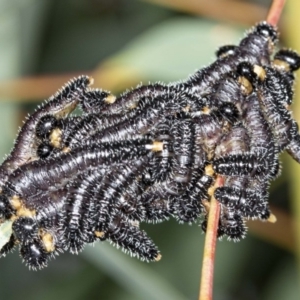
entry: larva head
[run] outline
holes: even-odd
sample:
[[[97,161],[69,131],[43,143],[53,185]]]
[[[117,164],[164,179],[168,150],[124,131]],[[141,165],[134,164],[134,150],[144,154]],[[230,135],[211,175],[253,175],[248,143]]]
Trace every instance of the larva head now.
[[[287,64],[288,67],[291,72],[298,70],[300,67],[300,57],[298,53],[292,50],[288,49],[281,49],[275,54],[274,59],[274,63],[278,64],[283,63]]]
[[[257,77],[253,69],[253,67],[250,63],[246,62],[241,62],[237,67],[236,74],[237,72],[238,77],[238,81],[241,85],[243,93],[247,95],[251,94],[253,92],[254,84],[257,80]]]
[[[48,143],[42,143],[38,146],[37,150],[37,154],[39,158],[47,158],[51,153],[53,151],[54,147]]]
[[[270,24],[265,21],[260,23],[255,26],[253,31],[254,33],[258,33],[259,35],[271,40],[271,42],[276,43],[278,39],[278,34],[276,29]]]
[[[239,112],[235,105],[234,104],[229,102],[224,102],[226,103],[222,103],[219,107],[219,112],[222,116],[224,118],[231,124],[235,124],[239,119]]]
[[[52,115],[44,115],[39,121],[36,127],[36,136],[41,139],[48,138],[51,132],[54,128],[56,128],[58,123],[56,118]]]
[[[234,54],[236,49],[237,49],[237,46],[235,45],[225,45],[220,47],[219,47],[217,51],[216,52],[216,56],[219,58],[225,57],[230,55]]]
[[[249,63],[245,62],[241,62],[237,67],[237,69],[236,71],[239,76],[244,77],[252,84],[256,81],[257,77],[254,71],[253,70],[253,66]]]
[[[20,253],[24,261],[28,267],[34,270],[39,269],[40,269],[47,266],[47,262],[49,254],[47,253],[43,247],[41,242],[38,240],[31,241],[33,242],[23,244],[20,249]]]
[[[21,242],[27,242],[31,241],[35,238],[37,237],[37,229],[38,231],[37,225],[34,219],[29,217],[20,217],[13,222],[12,228],[16,238]]]

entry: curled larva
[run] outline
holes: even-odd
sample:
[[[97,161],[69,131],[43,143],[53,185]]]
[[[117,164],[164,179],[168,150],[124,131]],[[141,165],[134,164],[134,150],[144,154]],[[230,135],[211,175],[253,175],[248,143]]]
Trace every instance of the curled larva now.
[[[214,83],[219,81],[225,74],[231,71],[234,71],[238,64],[244,61],[250,62],[252,64],[266,64],[270,62],[270,56],[272,48],[270,45],[276,43],[278,34],[272,26],[265,22],[261,22],[250,30],[246,37],[242,39],[238,47],[233,54],[222,57],[222,56],[209,66],[200,70],[191,76],[183,85],[187,89],[196,90],[201,94],[204,90],[206,94],[212,91],[210,89]]]
[[[41,105],[38,108],[34,113],[29,116],[20,130],[14,144],[12,151],[2,164],[0,168],[0,184],[2,187],[8,177],[15,169],[21,165],[37,158],[34,150],[36,141],[36,126],[41,118],[46,114],[50,114],[58,118],[62,118],[75,109],[79,101],[79,96],[91,83],[91,79],[86,76],[81,76],[70,81],[60,90]]]

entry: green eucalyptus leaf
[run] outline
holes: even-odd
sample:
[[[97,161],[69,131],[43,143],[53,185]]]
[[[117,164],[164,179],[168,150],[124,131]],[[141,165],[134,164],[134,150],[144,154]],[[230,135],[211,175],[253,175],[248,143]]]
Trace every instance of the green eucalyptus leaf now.
[[[98,243],[93,247],[87,247],[83,253],[87,260],[91,262],[105,272],[125,289],[129,291],[133,294],[144,300],[150,299],[165,300],[185,300],[186,298],[177,290],[175,286],[171,286],[166,280],[157,273],[151,270],[151,269],[147,263],[141,263],[132,259],[130,259],[119,250],[115,249],[110,245],[105,243]]]
[[[175,80],[180,80],[185,78],[197,69],[206,65],[214,60],[213,54],[219,46],[230,43],[236,43],[242,36],[242,31],[235,30],[231,27],[197,19],[178,17],[162,23],[149,30],[132,42],[115,57],[111,60],[116,64],[120,64],[131,69],[134,68],[140,73],[154,80],[162,80],[166,81]]]
[[[6,221],[0,225],[0,250],[8,242],[11,236],[12,232],[12,223],[14,223],[10,220],[8,220]]]

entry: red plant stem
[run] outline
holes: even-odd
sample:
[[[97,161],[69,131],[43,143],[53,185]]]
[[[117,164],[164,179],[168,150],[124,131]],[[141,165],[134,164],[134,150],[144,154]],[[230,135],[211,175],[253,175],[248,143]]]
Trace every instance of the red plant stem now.
[[[212,300],[213,294],[213,283],[214,265],[216,245],[218,225],[219,221],[220,211],[220,206],[218,202],[213,195],[213,191],[218,187],[223,186],[224,180],[222,177],[218,176],[215,184],[212,190],[212,195],[209,208],[207,228],[206,232],[204,250],[200,285],[199,300]],[[276,26],[278,23],[286,0],[273,0],[272,4],[267,17],[267,22],[273,26]]]
[[[267,17],[267,22],[273,26],[276,26],[278,23],[285,3],[285,0],[273,0],[272,4]]]
[[[202,270],[200,284],[199,300],[211,300],[213,292],[213,281],[214,267],[215,253],[217,237],[217,233],[219,220],[220,210],[220,205],[213,195],[212,195],[210,203],[205,241],[203,257]],[[213,188],[213,192],[217,187],[223,186],[224,180],[222,177],[218,176],[215,184]]]

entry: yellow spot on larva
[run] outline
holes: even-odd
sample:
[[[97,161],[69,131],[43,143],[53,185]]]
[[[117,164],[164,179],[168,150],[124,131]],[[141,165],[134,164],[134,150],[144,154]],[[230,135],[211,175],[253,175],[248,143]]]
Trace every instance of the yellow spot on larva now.
[[[15,195],[10,199],[10,203],[11,205],[15,210],[19,210],[22,206],[22,202],[19,196]]]
[[[154,141],[152,145],[151,151],[152,150],[154,152],[158,152],[163,150],[163,144],[164,146],[163,142],[155,141]]]
[[[53,236],[49,233],[44,233],[43,235],[42,233],[41,239],[42,237],[42,242],[43,242],[45,250],[48,252],[53,252],[55,249],[54,241]]]
[[[94,84],[94,78],[93,77],[89,77],[89,81],[88,86],[90,86]]]
[[[137,101],[130,103],[130,105],[128,107],[129,110],[131,110],[135,109],[138,105],[138,101]]]
[[[274,67],[280,71],[282,71],[289,72],[290,70],[290,66],[287,62],[277,59],[275,59],[272,63]]]
[[[17,210],[17,216],[22,217],[20,216],[25,217],[34,217],[36,215],[36,211],[35,210],[31,210],[23,206]]]
[[[276,216],[275,215],[271,213],[271,214],[267,220],[267,221],[271,223],[275,223],[277,220]]]
[[[155,261],[160,261],[162,257],[162,255],[160,254],[158,254],[155,259]]]
[[[260,80],[263,80],[261,81],[265,80],[266,74],[266,72],[263,67],[262,67],[258,65],[254,65],[253,71],[254,71]]]
[[[203,113],[205,114],[209,114],[211,110],[210,109],[209,107],[204,107],[202,110]]]
[[[109,104],[113,104],[115,102],[116,98],[116,96],[115,96],[111,94],[107,96],[104,101]]]
[[[240,76],[238,79],[238,81],[242,86],[242,90],[244,94],[248,95],[252,93],[253,89],[252,85],[249,80],[245,77],[244,76]]]
[[[71,152],[71,148],[67,147],[64,147],[62,150],[63,153],[67,153]]]
[[[100,231],[95,231],[94,233],[96,237],[101,238],[103,238],[105,234],[104,232]]]
[[[61,141],[62,131],[58,128],[56,128],[51,132],[50,137],[50,143],[53,147],[58,148],[62,147],[61,146]]]

